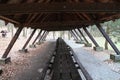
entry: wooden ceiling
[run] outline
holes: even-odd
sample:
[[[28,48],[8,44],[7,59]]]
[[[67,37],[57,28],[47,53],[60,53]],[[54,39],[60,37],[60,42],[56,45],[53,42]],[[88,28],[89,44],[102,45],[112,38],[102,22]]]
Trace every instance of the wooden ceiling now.
[[[92,25],[97,22],[97,23],[101,23],[106,21],[113,20],[120,18],[120,0],[0,0],[0,19],[6,20],[5,21],[6,23],[10,22],[15,24],[16,27],[28,27],[42,29],[49,31],[70,30],[76,28],[80,28],[86,26]]]

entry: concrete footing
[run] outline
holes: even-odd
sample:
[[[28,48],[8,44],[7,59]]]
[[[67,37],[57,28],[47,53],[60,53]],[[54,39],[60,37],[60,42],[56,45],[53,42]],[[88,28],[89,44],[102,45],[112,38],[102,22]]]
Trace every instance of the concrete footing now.
[[[92,48],[96,51],[103,51],[103,47],[94,47]]]
[[[36,48],[36,45],[32,44],[34,45],[29,45],[30,48]]]
[[[28,53],[28,49],[23,49],[18,51],[21,53]]]
[[[92,44],[90,43],[85,43],[85,47],[92,47]]]
[[[11,58],[9,57],[7,58],[1,58],[0,60],[0,64],[6,64],[11,62]]]
[[[76,43],[80,44],[84,44],[86,42],[82,41],[76,41]]]
[[[45,42],[38,42],[35,44],[40,45]]]
[[[120,62],[120,55],[112,54],[110,54],[110,59],[111,59],[115,62]]]

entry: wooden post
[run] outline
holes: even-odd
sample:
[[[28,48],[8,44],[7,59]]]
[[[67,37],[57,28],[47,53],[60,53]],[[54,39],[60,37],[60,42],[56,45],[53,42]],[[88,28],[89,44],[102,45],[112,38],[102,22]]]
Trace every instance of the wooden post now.
[[[40,38],[38,42],[40,42],[46,32],[47,31],[44,31]]]
[[[80,29],[78,27],[78,30],[86,42],[87,43],[89,43],[87,39],[85,37]]]
[[[88,36],[97,48],[98,47],[100,46],[98,44],[93,37],[88,31],[86,28],[87,27],[83,27],[84,30]]]
[[[120,55],[120,51],[118,49],[114,44],[107,34],[106,33],[102,27],[99,23],[96,23],[96,25],[99,30],[105,38],[109,43],[113,49],[116,53],[116,54]]]
[[[22,50],[24,50],[33,36],[35,32],[37,29],[34,29],[30,36],[23,47]]]
[[[19,27],[11,41],[3,55],[2,58],[6,58],[8,55],[13,46],[20,34],[23,28],[24,27]]]
[[[83,41],[81,37],[75,29],[74,28],[74,32],[77,34],[81,41]]]
[[[44,41],[49,33],[50,32],[46,32],[46,33],[42,40]]]
[[[42,31],[41,29],[39,33],[33,42],[32,45],[34,45],[36,41],[39,37],[42,32]]]
[[[71,31],[69,31],[72,36],[73,36],[76,41],[78,40],[76,38]]]
[[[78,38],[72,30],[71,29],[71,33],[75,36],[78,41],[79,39]]]

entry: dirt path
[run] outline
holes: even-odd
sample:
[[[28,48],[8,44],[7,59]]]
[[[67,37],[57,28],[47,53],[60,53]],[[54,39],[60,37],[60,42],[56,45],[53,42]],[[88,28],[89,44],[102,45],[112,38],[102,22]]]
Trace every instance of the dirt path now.
[[[16,53],[20,56],[16,58],[18,59],[14,59],[12,62],[12,63],[5,65],[3,65],[3,70],[4,72],[0,78],[0,80],[39,80],[39,78],[41,74],[41,72],[43,68],[46,64],[46,63],[48,60],[50,56],[53,52],[55,47],[55,42],[45,42],[45,43],[39,46],[36,47],[38,48],[33,49],[29,49],[29,53],[25,54],[23,54],[18,52]]]

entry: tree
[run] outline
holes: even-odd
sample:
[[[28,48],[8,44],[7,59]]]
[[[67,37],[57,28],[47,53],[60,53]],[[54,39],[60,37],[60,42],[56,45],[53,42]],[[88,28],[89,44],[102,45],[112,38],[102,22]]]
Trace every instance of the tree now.
[[[119,37],[120,39],[120,25],[119,27],[120,23],[120,19],[118,19],[114,21],[109,21],[102,24],[104,27],[106,32],[110,37],[111,39],[113,37],[116,44],[119,40],[120,42]],[[105,49],[108,49],[108,43],[106,39],[105,42]]]

